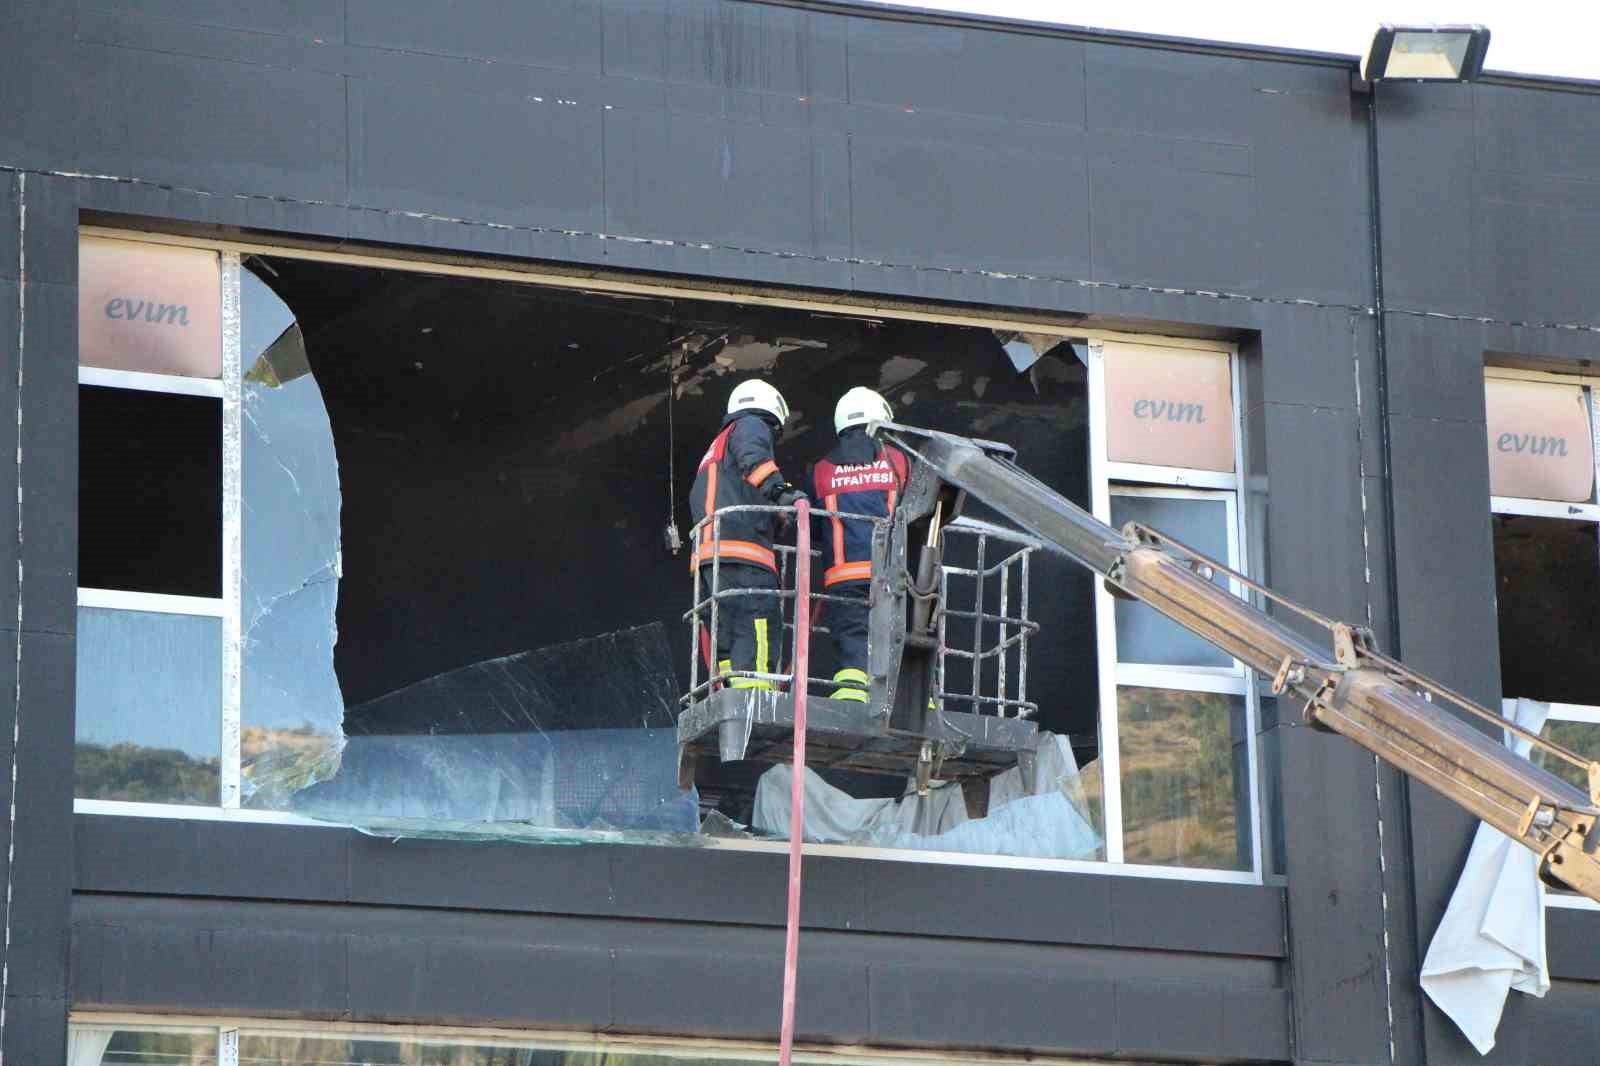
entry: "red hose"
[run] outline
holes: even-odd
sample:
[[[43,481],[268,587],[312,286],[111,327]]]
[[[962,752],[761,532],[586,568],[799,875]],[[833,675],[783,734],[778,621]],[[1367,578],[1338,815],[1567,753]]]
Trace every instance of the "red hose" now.
[[[809,507],[807,501],[796,500],[796,543],[794,632],[795,638],[791,690],[794,711],[793,760],[787,913],[779,1066],[790,1066],[794,1027],[804,811],[806,709],[809,663],[811,561]]]

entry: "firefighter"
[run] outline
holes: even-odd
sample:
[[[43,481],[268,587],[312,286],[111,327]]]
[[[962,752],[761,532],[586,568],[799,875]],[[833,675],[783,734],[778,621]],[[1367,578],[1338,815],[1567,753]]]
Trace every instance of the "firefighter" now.
[[[825,510],[878,518],[891,514],[909,476],[909,460],[901,450],[882,444],[867,433],[868,423],[893,420],[892,409],[884,397],[869,388],[854,387],[841,396],[835,411],[836,444],[813,468],[815,496]],[[836,655],[834,681],[838,685],[831,698],[866,702],[868,697],[867,650],[869,600],[872,572],[871,554],[874,522],[828,516],[818,535],[823,547],[825,593],[845,599],[827,601],[827,615]]]
[[[773,595],[733,595],[718,600],[717,664],[720,675],[740,670],[775,674],[779,669],[783,635],[777,562],[773,546],[784,517],[772,512],[735,512],[721,518],[720,538],[713,544],[713,524],[707,521],[698,534],[689,566],[701,568],[702,596],[710,592],[713,561],[718,557],[719,590],[772,590]],[[789,418],[789,408],[778,390],[766,382],[754,378],[738,385],[730,396],[722,428],[700,462],[689,502],[695,524],[720,508],[742,505],[791,506],[805,494],[786,480],[774,456],[775,433]],[[729,687],[772,689],[772,682],[747,677],[731,679]]]

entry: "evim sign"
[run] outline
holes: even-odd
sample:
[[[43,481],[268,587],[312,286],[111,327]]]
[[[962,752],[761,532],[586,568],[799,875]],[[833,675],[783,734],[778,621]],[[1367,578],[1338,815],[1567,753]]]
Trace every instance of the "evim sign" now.
[[[1497,496],[1581,503],[1593,498],[1595,462],[1586,389],[1580,384],[1489,377],[1484,388],[1491,495]]]
[[[220,375],[221,311],[220,261],[213,251],[88,236],[80,241],[79,300],[79,355],[82,365],[108,369],[215,379]]]

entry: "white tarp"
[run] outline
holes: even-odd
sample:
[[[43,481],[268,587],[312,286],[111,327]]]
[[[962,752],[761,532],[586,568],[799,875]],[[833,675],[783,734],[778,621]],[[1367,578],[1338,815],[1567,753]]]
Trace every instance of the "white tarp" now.
[[[1480,823],[1456,890],[1429,948],[1421,972],[1421,985],[1433,1002],[1455,1022],[1481,1055],[1495,1047],[1495,1034],[1510,989],[1543,998],[1550,985],[1546,956],[1545,925],[1535,855],[1489,825]],[[1511,716],[1514,723],[1537,735],[1549,712],[1549,705],[1519,698]],[[1507,742],[1517,754],[1528,755],[1529,743],[1513,736]]]
[[[823,781],[813,770],[806,769],[804,837],[811,842],[865,844],[883,847],[1041,858],[1097,858],[1101,839],[1080,811],[1081,789],[1071,749],[1061,736],[1046,735],[1038,751],[1034,794],[1022,789],[1020,770],[1010,769],[992,779],[987,817],[969,820],[961,787],[953,783],[935,784],[922,798],[910,791],[899,799],[856,799]],[[754,803],[753,829],[784,837],[789,831],[792,767],[780,763],[761,776]]]

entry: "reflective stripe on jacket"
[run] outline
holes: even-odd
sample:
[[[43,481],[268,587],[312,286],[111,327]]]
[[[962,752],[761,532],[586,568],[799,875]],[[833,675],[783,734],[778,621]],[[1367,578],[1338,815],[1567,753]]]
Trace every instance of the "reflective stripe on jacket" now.
[[[743,411],[730,416],[701,460],[690,495],[690,511],[695,524],[718,509],[740,505],[770,505],[786,483],[775,461],[773,429],[763,417]],[[779,521],[777,513],[738,512],[722,516],[719,543],[713,553],[713,524],[708,522],[700,531],[690,559],[690,568],[711,562],[714,556],[730,561],[756,565],[777,571],[777,563],[773,545]]]
[[[910,465],[907,456],[896,448],[882,445],[866,434],[864,427],[852,427],[840,435],[833,449],[814,466],[813,476],[816,498],[825,510],[881,518],[891,514],[909,477]],[[871,580],[872,521],[829,517],[817,536],[824,549],[824,587],[847,582]]]

